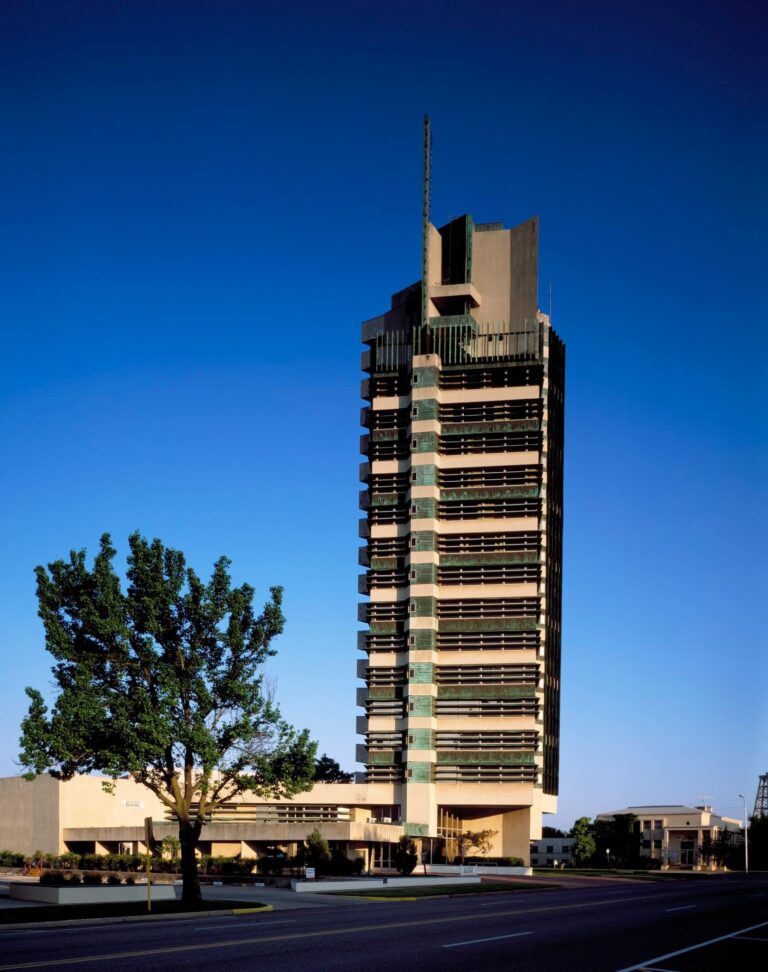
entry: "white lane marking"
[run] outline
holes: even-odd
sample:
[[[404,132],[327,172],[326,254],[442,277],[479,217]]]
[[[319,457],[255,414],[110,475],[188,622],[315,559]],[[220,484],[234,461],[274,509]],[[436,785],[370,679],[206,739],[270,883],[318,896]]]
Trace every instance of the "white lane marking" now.
[[[768,938],[762,938],[747,936],[733,936],[735,940],[746,940],[750,941],[761,942],[768,945]]]
[[[744,933],[768,926],[768,922],[763,922],[758,924],[740,929],[732,933],[708,940],[692,946],[662,955],[631,966],[616,970],[616,972],[641,972],[645,969],[652,963],[665,960],[703,948],[707,946],[734,938]]]
[[[161,921],[137,922],[123,922],[119,918],[112,922],[88,926],[89,934],[100,931],[106,931],[113,932],[116,927],[129,927],[134,930],[138,928],[150,929],[178,923],[185,919],[170,919]],[[42,933],[50,935],[68,932],[78,932],[82,934],[84,928],[78,927],[63,927],[59,925],[51,928],[34,927],[27,930],[19,930],[4,932],[0,925],[0,937],[4,939],[9,937],[38,936]],[[190,926],[193,928],[200,929],[208,928],[215,929],[226,927],[244,927],[244,922],[240,921],[238,925],[231,924],[225,927],[218,923],[224,918],[231,919],[231,915],[206,919],[210,924]],[[259,926],[269,927],[273,925],[289,923],[296,923],[295,919],[269,921],[263,919],[259,922]],[[244,915],[243,918],[255,918],[257,915]]]
[[[689,905],[685,906],[681,906],[670,908],[665,909],[666,912],[672,912],[684,910],[689,910],[697,907],[694,905]]]
[[[520,932],[522,933],[517,933],[491,937],[474,940],[470,940],[454,943],[446,944],[441,947],[446,948],[450,948],[499,940],[526,936],[534,933],[531,932]]]
[[[765,896],[765,892],[760,892],[758,893],[751,894],[747,897],[751,898],[755,898]]]
[[[219,924],[201,924],[193,926],[195,930],[206,930],[217,931],[226,928],[244,928],[244,922],[241,920],[240,922],[223,925]],[[259,927],[271,928],[276,925],[291,923],[296,923],[296,920],[280,920],[268,922],[259,922]]]

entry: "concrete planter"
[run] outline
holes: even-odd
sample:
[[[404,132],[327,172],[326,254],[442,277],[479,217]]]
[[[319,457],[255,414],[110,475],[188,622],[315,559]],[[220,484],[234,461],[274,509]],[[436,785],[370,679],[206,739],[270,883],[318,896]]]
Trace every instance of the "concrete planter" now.
[[[476,868],[474,873],[487,877],[496,875],[501,876],[532,876],[533,872],[532,867],[520,866],[471,865],[465,865],[465,872],[468,867]],[[426,865],[428,874],[446,876],[461,874],[461,865],[431,865]]]
[[[298,893],[320,893],[330,891],[337,891],[364,892],[368,890],[379,890],[383,888],[418,888],[431,886],[460,885],[480,884],[480,877],[460,877],[447,881],[439,877],[387,877],[387,878],[352,880],[308,880],[295,879],[291,881],[291,889]]]
[[[14,899],[42,902],[50,904],[98,904],[147,901],[147,884],[130,886],[89,886],[85,885],[72,887],[12,883],[10,887],[10,897]],[[152,901],[175,900],[175,888],[171,885],[153,885],[151,891]]]

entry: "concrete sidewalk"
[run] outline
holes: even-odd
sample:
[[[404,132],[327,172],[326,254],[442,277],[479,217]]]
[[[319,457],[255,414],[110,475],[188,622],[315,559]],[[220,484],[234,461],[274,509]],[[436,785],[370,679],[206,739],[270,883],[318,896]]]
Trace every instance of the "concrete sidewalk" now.
[[[326,894],[297,894],[290,889],[270,887],[251,887],[209,886],[202,887],[203,900],[235,900],[252,903],[256,901],[271,905],[274,910],[301,910],[321,908],[342,908],[367,903],[355,898]]]

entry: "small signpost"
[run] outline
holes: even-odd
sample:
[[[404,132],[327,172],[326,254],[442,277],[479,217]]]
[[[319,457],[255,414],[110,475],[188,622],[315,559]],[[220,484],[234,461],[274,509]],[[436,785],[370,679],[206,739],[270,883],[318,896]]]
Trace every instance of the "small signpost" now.
[[[150,913],[152,909],[151,904],[151,850],[154,837],[153,838],[152,818],[148,816],[145,820],[146,867],[147,883],[147,909]]]

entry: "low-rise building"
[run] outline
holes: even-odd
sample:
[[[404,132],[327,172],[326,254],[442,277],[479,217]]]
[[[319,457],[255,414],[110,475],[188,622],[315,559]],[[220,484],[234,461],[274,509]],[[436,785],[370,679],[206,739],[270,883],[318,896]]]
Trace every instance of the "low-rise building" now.
[[[575,838],[571,837],[546,837],[541,839],[531,841],[530,862],[532,867],[558,867],[569,866],[573,864],[573,856],[572,851]]]
[[[178,834],[178,825],[162,802],[149,790],[130,779],[117,779],[112,793],[104,791],[101,777],[80,775],[65,783],[43,774],[30,782],[21,777],[0,778],[0,847],[30,856],[36,853],[142,853],[146,851],[144,821],[151,817],[155,839]],[[198,847],[200,854],[257,859],[276,848],[292,857],[312,829],[319,828],[326,839],[351,858],[362,857],[366,868],[389,867],[393,847],[409,828],[399,819],[399,807],[375,804],[375,785],[318,783],[309,791],[281,801],[262,799],[252,794],[242,794],[214,813],[204,828]]]
[[[636,817],[641,834],[641,855],[660,861],[661,867],[678,867],[696,869],[715,868],[716,857],[710,850],[716,848],[723,835],[731,835],[730,840],[737,844],[744,840],[741,820],[715,814],[712,807],[704,805],[691,807],[683,805],[643,805],[597,814],[596,821],[613,819],[617,816],[631,814]]]

